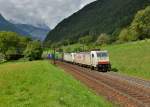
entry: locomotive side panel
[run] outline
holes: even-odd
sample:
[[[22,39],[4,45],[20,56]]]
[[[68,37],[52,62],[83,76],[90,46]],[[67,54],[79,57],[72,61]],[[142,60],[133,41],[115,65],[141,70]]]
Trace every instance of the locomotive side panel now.
[[[91,65],[90,60],[90,53],[76,53],[74,57],[74,62],[78,64],[87,65]]]
[[[84,62],[82,62],[86,65],[91,65],[91,60],[90,55],[91,57],[90,53],[86,53],[85,56]]]

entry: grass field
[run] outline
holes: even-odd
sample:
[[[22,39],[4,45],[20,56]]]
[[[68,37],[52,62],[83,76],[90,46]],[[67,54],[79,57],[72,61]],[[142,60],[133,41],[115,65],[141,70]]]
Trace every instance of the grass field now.
[[[117,72],[123,73],[129,75],[136,76],[141,78],[148,79],[150,80],[150,40],[144,40],[146,41],[141,41],[128,43],[124,44],[116,45],[104,46],[106,47],[102,48],[108,50],[110,54],[110,58],[112,65],[112,67],[118,69],[119,71]]]
[[[1,64],[0,67],[0,107],[112,107],[112,105],[101,97],[97,96],[87,88],[77,81],[71,76],[70,75],[65,73],[60,69],[51,65],[50,65],[48,61],[37,61],[33,62],[18,62]]]
[[[94,47],[97,49],[108,50],[110,55],[110,59],[112,66],[112,68],[118,70],[118,73],[122,73],[128,75],[137,77],[150,80],[150,40],[142,40],[144,41],[130,42],[132,43],[118,44],[111,45],[99,46]],[[64,49],[69,48],[73,50],[77,47],[81,47],[83,45],[77,44],[73,44],[75,45],[72,45],[64,47]],[[88,46],[85,46],[85,50],[87,47]]]

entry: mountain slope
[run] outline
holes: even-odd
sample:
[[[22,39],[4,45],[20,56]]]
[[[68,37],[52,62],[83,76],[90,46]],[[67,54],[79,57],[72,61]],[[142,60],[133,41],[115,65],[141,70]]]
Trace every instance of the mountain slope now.
[[[24,31],[31,35],[32,35],[33,40],[34,39],[37,39],[43,41],[50,30],[50,28],[46,26],[44,26],[36,27],[31,25],[25,24],[16,24],[16,27],[20,28]]]
[[[37,39],[43,41],[50,30],[50,28],[45,25],[39,25],[39,27],[31,26],[33,25],[23,24],[16,24],[12,21],[7,21],[0,13],[0,31],[10,31],[18,33],[24,36],[28,36],[34,39]]]
[[[17,27],[13,24],[8,21],[0,14],[0,31],[10,31],[18,33],[25,36],[29,36],[30,35],[26,32]]]
[[[116,35],[116,33],[119,33],[121,29],[129,25],[133,19],[134,15],[136,14],[138,10],[140,10],[144,8],[148,5],[150,5],[150,0],[98,0],[86,6],[82,9],[71,16],[65,19],[61,22],[51,31],[49,33],[45,41],[51,41],[55,42],[62,41],[68,39],[77,41],[81,36],[91,35],[95,37],[96,37],[102,33],[106,33]]]

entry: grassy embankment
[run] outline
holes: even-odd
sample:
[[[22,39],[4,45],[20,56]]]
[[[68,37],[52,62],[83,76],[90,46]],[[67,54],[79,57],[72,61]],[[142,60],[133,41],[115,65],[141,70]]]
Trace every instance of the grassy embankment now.
[[[71,76],[65,73],[60,69],[49,64],[49,62],[45,61],[36,61],[34,62],[21,62],[9,63],[1,64],[0,67],[0,107],[112,107],[112,105],[111,104],[100,97],[95,95],[84,86],[77,81]]]
[[[110,55],[110,60],[113,68],[118,69],[118,72],[121,73],[132,76],[134,76],[150,80],[150,40],[143,40],[145,41],[140,41],[128,43],[122,44],[109,45],[101,47],[102,50],[108,50]],[[83,45],[77,44],[73,44],[75,45],[72,45],[64,47],[64,49],[68,49],[67,48],[74,50],[73,49],[77,47],[81,47]],[[97,47],[95,48],[100,48],[98,47]],[[86,46],[85,48],[87,48]]]
[[[129,75],[138,77],[150,80],[150,40],[145,40],[147,41],[141,41],[129,43],[117,45],[107,46],[103,47],[103,49],[107,49],[108,50],[110,54],[110,58],[112,65],[112,67],[118,69],[119,71],[117,72],[122,73]]]

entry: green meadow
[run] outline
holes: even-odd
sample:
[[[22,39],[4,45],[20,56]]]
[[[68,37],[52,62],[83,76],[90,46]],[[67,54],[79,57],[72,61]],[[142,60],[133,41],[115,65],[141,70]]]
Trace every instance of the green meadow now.
[[[112,45],[106,46],[101,49],[105,49],[109,51],[110,56],[110,60],[112,64],[112,68],[114,69],[118,69],[118,72],[121,73],[128,75],[135,76],[141,78],[147,79],[150,80],[150,40],[142,40],[144,41],[140,41],[128,43],[122,44]]]
[[[150,80],[150,39],[145,40],[121,44],[104,45],[102,46],[95,46],[91,44],[92,48],[94,48],[104,50],[108,50],[110,56],[110,60],[112,65],[113,71],[127,75],[128,75],[144,79]],[[80,44],[73,44],[75,45],[70,45],[62,48],[65,50],[70,49],[72,51],[73,51],[77,48],[82,47],[82,45]],[[89,47],[88,46],[84,46],[84,49],[87,50],[88,50]]]
[[[112,104],[108,102],[103,98],[96,95],[90,90],[85,86],[83,85],[78,81],[74,79],[71,75],[67,74],[62,70],[59,68],[52,65],[47,61],[34,61],[32,62],[12,62],[1,64],[0,65],[0,107],[112,107]]]

